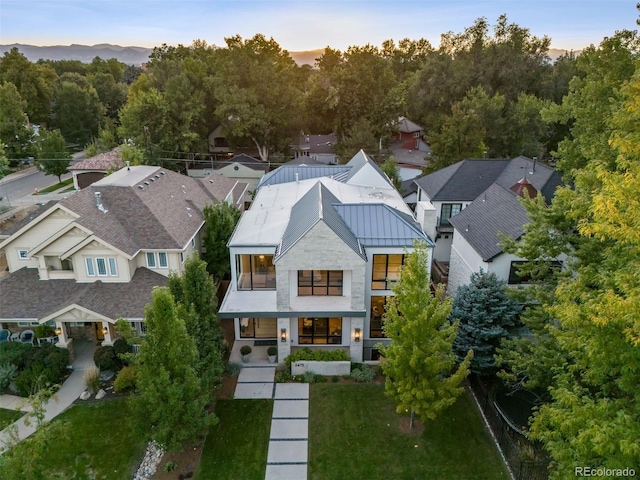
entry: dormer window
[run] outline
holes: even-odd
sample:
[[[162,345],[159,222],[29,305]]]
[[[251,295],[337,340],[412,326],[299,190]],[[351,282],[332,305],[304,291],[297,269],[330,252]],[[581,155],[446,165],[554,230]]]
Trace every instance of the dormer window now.
[[[24,260],[28,260],[28,250],[18,250],[18,253],[19,259]]]

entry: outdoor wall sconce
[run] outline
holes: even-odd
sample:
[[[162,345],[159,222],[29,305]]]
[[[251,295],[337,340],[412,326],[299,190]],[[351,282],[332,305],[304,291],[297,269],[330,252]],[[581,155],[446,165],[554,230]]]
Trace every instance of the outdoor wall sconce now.
[[[286,342],[287,338],[287,332],[285,328],[283,328],[282,330],[281,328],[281,332],[280,336],[281,342]]]
[[[104,326],[102,330],[105,335],[109,332],[109,330],[107,326]]]
[[[354,333],[354,338],[355,342],[360,342],[361,334],[361,329],[359,328],[355,328]]]
[[[62,328],[58,327],[55,330],[55,334],[59,336],[60,335],[62,334]]]

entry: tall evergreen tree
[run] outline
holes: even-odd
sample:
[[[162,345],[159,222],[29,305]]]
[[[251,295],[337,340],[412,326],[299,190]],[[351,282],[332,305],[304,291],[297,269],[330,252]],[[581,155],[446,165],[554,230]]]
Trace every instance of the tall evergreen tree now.
[[[238,209],[224,202],[219,204],[205,206],[204,211],[205,223],[203,244],[205,251],[202,258],[206,261],[209,273],[217,280],[221,279],[230,272],[229,255],[229,251],[227,244],[240,217],[241,213]]]
[[[450,316],[452,322],[459,321],[457,336],[453,345],[454,350],[459,360],[463,360],[469,350],[473,350],[474,354],[471,363],[471,371],[481,375],[493,373],[496,369],[496,364],[494,358],[495,349],[499,346],[501,339],[508,336],[507,327],[514,326],[521,308],[518,303],[511,299],[506,292],[505,283],[499,280],[494,273],[487,273],[480,271],[472,274],[469,284],[461,287],[457,290]]]
[[[411,428],[415,412],[422,420],[435,419],[440,412],[454,403],[463,390],[461,383],[468,375],[470,362],[473,355],[471,350],[457,367],[455,354],[452,346],[457,334],[458,322],[450,323],[448,319],[451,309],[451,299],[445,298],[443,288],[439,288],[434,297],[430,291],[428,257],[424,243],[416,242],[402,269],[400,279],[393,289],[396,296],[389,299],[384,316],[384,333],[393,343],[379,348],[384,358],[382,369],[386,378],[385,389],[387,394],[395,398],[398,403],[397,412],[411,411]]]
[[[169,288],[180,308],[184,309],[186,328],[197,348],[199,359],[197,366],[197,373],[203,384],[203,388],[213,393],[213,387],[219,380],[223,371],[222,359],[223,355],[223,335],[216,312],[217,308],[216,289],[212,278],[208,272],[206,263],[194,255],[185,261],[184,272],[181,277],[172,273],[169,278]]]
[[[196,436],[215,420],[215,416],[206,412],[205,408],[209,402],[209,392],[203,389],[195,367],[199,362],[198,352],[194,341],[188,333],[184,318],[181,317],[168,287],[155,287],[152,302],[145,309],[145,323],[147,330],[142,340],[138,359],[137,382],[139,396],[133,398],[134,409],[140,421],[150,426],[151,438],[171,450],[179,449],[187,442],[194,440]]]

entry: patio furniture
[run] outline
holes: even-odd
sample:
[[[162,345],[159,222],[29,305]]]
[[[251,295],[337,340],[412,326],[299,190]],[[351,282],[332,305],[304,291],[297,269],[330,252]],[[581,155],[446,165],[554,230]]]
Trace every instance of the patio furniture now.
[[[20,336],[20,332],[14,332],[16,333],[12,333],[10,337],[10,341],[19,341]]]
[[[0,344],[3,343],[11,341],[9,340],[12,333],[8,330],[6,329],[0,329]]]
[[[26,330],[20,333],[20,342],[23,343],[31,343],[33,346],[35,338],[35,334],[33,330]]]

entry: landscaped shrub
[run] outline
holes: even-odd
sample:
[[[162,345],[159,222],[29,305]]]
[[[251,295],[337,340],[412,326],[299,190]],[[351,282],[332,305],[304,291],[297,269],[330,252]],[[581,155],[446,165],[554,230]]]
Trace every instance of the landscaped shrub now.
[[[121,369],[116,378],[114,382],[114,391],[117,393],[125,393],[134,390],[136,386],[136,381],[137,369],[136,365],[129,365]]]
[[[277,383],[286,383],[291,382],[293,378],[289,372],[284,370],[280,370],[275,373],[274,381]]]
[[[8,393],[10,384],[14,381],[17,375],[18,369],[15,365],[7,363],[8,364],[0,365],[0,393]]]
[[[98,368],[94,367],[90,367],[84,370],[84,378],[86,389],[94,393],[98,391],[101,387],[100,372]]]
[[[27,359],[33,348],[30,344],[24,344],[17,342],[7,342],[0,345],[0,365],[9,364],[13,364],[20,370],[25,368]]]
[[[116,354],[114,347],[110,346],[102,346],[97,348],[94,354],[94,362],[99,369],[103,371],[108,370],[116,372],[122,368],[122,363]]]
[[[343,350],[312,350],[307,347],[305,347],[286,357],[285,362],[290,368],[292,362],[303,361],[350,361],[350,358],[347,352]]]
[[[372,368],[365,364],[355,364],[352,369],[351,373],[351,377],[357,382],[364,382],[368,383],[373,381],[375,377],[375,372]]]
[[[133,353],[133,347],[129,344],[123,339],[119,338],[114,342],[113,349],[116,356],[122,365],[128,364],[127,358],[126,354],[130,354]]]
[[[35,327],[34,331],[36,338],[46,338],[51,337],[55,335],[55,331],[54,328],[48,325],[40,325],[36,327]]]
[[[23,396],[28,396],[36,390],[47,385],[52,385],[61,383],[64,377],[69,360],[69,354],[68,350],[60,348],[48,343],[36,348],[28,344],[22,344],[15,342],[0,345],[0,366],[8,363],[15,365],[18,371],[14,381],[19,394]]]
[[[239,374],[242,368],[240,364],[232,362],[227,362],[225,365],[224,371],[224,375],[230,376],[234,376]]]

